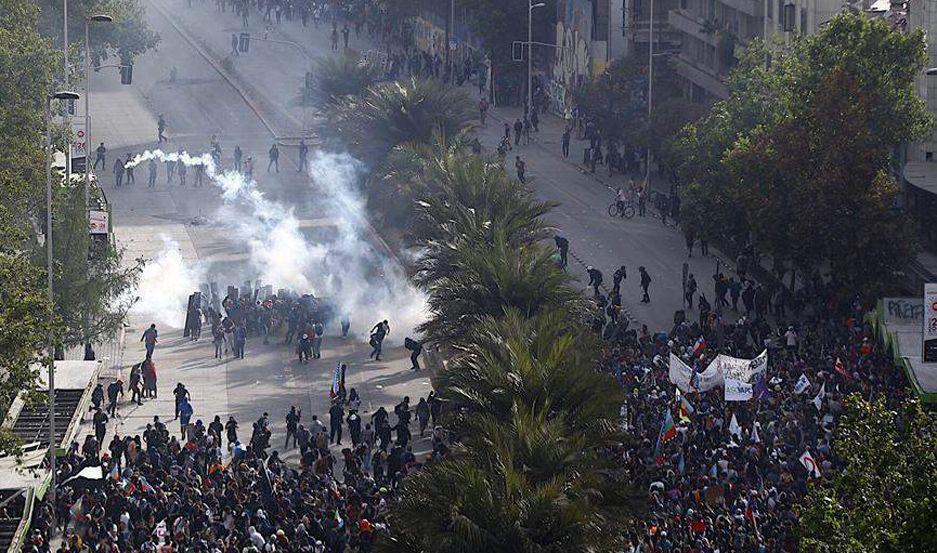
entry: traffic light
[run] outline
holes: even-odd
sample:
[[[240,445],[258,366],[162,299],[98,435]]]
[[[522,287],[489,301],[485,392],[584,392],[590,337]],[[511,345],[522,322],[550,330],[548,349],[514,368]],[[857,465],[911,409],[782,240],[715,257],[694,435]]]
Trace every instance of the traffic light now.
[[[121,65],[120,67],[121,85],[128,85],[132,84],[133,68],[133,64],[128,64],[126,65]]]

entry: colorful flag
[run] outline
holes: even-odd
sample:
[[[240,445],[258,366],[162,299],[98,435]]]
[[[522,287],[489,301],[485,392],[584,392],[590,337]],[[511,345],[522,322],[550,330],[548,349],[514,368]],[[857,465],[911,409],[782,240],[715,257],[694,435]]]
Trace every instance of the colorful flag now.
[[[660,430],[659,441],[660,443],[665,444],[677,436],[677,432],[670,409],[668,409]]]
[[[835,371],[839,374],[846,380],[851,380],[851,375],[846,370],[843,362],[840,357],[837,357],[834,366]]]
[[[799,459],[809,474],[811,474],[818,478],[821,477],[821,473],[818,464],[812,456],[808,449],[804,452]]]
[[[800,395],[810,387],[810,382],[806,375],[803,373],[796,383],[794,389],[794,393]]]
[[[759,423],[754,420],[751,435],[751,439],[753,443],[757,444],[761,442],[758,432]]]
[[[696,342],[693,348],[693,354],[698,356],[707,348],[707,344],[703,336],[701,335]]]
[[[690,415],[695,414],[695,409],[685,396],[680,396],[680,404],[678,410],[678,416],[682,421],[686,422],[690,422]]]
[[[340,391],[341,369],[341,363],[337,363],[335,368],[333,372],[333,380],[332,385],[330,389],[330,399],[334,399],[338,396]]]

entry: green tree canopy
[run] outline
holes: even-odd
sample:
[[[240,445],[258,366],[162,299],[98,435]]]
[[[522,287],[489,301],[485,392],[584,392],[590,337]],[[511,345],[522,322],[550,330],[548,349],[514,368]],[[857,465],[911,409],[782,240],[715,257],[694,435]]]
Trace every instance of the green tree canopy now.
[[[937,547],[937,520],[933,515],[937,505],[937,419],[932,412],[925,412],[917,401],[908,401],[896,409],[887,409],[884,400],[867,401],[854,394],[847,401],[845,414],[841,417],[833,443],[833,451],[843,465],[828,485],[814,486],[809,491],[800,510],[800,546],[803,551],[821,553],[887,553],[905,551],[934,551]]]

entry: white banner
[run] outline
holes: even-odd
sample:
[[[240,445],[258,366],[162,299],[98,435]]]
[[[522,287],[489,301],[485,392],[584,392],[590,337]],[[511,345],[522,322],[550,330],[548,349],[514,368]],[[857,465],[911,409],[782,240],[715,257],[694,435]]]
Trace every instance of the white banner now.
[[[725,401],[746,401],[752,399],[753,395],[753,385],[742,381],[727,377],[725,380],[724,397]]]
[[[765,349],[762,353],[753,359],[744,359],[736,358],[721,354],[714,359],[713,364],[721,372],[725,379],[733,379],[745,382],[751,382],[754,376],[765,372],[767,367],[767,350]]]
[[[925,283],[923,305],[924,310],[923,327],[923,363],[937,363],[937,283]]]
[[[669,373],[669,380],[684,393],[699,392],[704,392],[723,384],[722,375],[712,363],[703,373],[697,373],[677,356],[671,352],[670,356]]]

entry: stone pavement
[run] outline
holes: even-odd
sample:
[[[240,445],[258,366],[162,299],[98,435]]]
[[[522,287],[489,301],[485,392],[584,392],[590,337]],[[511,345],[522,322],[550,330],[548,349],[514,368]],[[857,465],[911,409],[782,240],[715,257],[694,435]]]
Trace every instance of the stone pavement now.
[[[92,105],[94,120],[93,140],[108,144],[108,168],[97,173],[110,204],[115,235],[128,260],[141,257],[150,261],[169,252],[177,255],[180,265],[207,267],[208,276],[225,286],[226,276],[246,271],[247,246],[232,238],[229,228],[214,217],[222,203],[219,191],[210,184],[200,188],[166,185],[164,167],[160,167],[156,189],[147,188],[144,166],[136,170],[136,184],[115,189],[111,166],[115,157],[155,148],[206,151],[212,134],[221,139],[227,164],[235,143],[247,154],[262,160],[274,139],[268,124],[288,125],[286,116],[272,114],[265,122],[226,79],[179,34],[162,13],[148,7],[147,18],[163,39],[158,50],[136,60],[133,86],[120,86],[118,76],[104,71],[95,75]],[[249,337],[245,360],[214,359],[209,335],[194,343],[181,336],[185,304],[179,304],[177,318],[139,308],[132,313],[125,346],[123,379],[126,383],[130,365],[144,359],[141,331],[151,322],[157,322],[161,337],[154,356],[158,374],[159,396],[138,406],[129,403],[129,393],[120,402],[119,416],[108,428],[121,434],[140,434],[152,417],[173,418],[172,387],[183,381],[192,395],[196,418],[207,424],[213,415],[234,415],[241,425],[240,437],[249,438],[250,423],[268,411],[273,429],[272,446],[281,448],[285,433],[284,415],[292,404],[303,410],[302,423],[308,424],[313,414],[326,419],[332,371],[338,362],[347,363],[347,388],[355,387],[362,397],[362,416],[366,419],[380,406],[390,409],[408,394],[413,404],[432,389],[427,373],[410,371],[409,353],[398,345],[406,331],[393,325],[383,361],[370,360],[366,337],[373,320],[352,320],[352,337],[335,336],[336,328],[328,328],[321,359],[299,366],[292,349],[273,340],[265,346],[258,337]],[[297,171],[290,151],[282,152],[282,173],[267,175],[260,166],[256,176],[268,198],[296,208],[302,233],[310,240],[334,231],[337,215],[316,204],[317,187]],[[198,282],[179,281],[169,271],[153,276],[169,303],[195,290]],[[156,117],[161,112],[167,120],[168,143],[156,143]],[[414,443],[417,451],[427,448],[427,440]],[[173,67],[177,78],[169,79]]]

